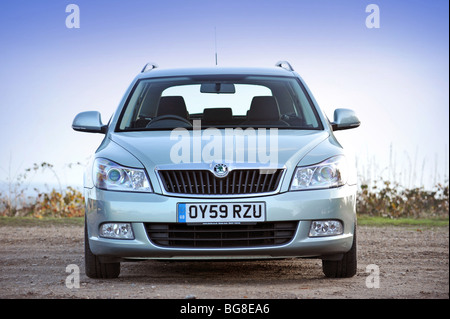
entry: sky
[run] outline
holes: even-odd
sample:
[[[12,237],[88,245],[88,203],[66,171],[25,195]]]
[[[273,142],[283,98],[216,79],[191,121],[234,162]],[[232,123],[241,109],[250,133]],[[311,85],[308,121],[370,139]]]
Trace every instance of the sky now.
[[[101,112],[103,121],[107,122],[133,79],[148,61],[155,62],[162,68],[214,66],[216,46],[219,66],[243,66],[270,67],[280,60],[287,60],[306,82],[320,106],[331,119],[335,108],[350,108],[356,112],[362,123],[358,129],[335,132],[342,145],[356,152],[359,173],[362,179],[373,180],[380,174],[409,186],[431,185],[449,178],[449,2],[445,0],[342,0],[293,0],[161,1],[119,0],[23,1],[1,0],[0,11],[0,184],[4,186],[35,163],[47,162],[53,164],[57,178],[49,172],[32,176],[33,182],[81,186],[83,166],[68,166],[72,163],[86,163],[101,142],[103,135],[74,132],[71,128],[73,119],[78,112],[94,110]],[[79,7],[80,28],[68,28],[65,21],[71,13],[65,10],[70,3]],[[379,28],[368,28],[366,20],[373,12],[365,12],[370,3],[379,7]]]

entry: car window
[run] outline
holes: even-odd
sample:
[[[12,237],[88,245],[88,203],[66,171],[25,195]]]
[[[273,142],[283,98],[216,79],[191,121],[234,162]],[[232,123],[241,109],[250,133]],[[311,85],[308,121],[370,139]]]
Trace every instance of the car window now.
[[[183,77],[152,79],[141,79],[134,87],[120,116],[118,127],[118,131],[135,130],[170,129],[181,127],[188,127],[195,119],[201,120],[202,126],[229,127],[272,127],[298,129],[322,129],[317,113],[300,83],[295,77],[276,77],[250,76],[235,78],[217,76],[198,79]]]
[[[255,96],[268,95],[272,95],[271,90],[267,87],[261,85],[247,84],[235,84],[235,93],[230,94],[228,93],[221,94],[213,93],[201,93],[201,84],[190,85],[172,86],[163,91],[161,96],[183,96],[187,109],[190,114],[202,113],[205,108],[222,108],[226,107],[232,109],[232,113],[236,115],[241,115],[245,116],[250,106],[252,100]]]

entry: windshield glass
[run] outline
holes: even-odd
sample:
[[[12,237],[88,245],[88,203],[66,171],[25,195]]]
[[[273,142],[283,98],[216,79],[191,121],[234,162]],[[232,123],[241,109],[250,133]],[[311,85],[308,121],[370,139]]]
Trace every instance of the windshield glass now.
[[[203,127],[272,127],[294,129],[322,129],[318,116],[299,81],[295,78],[283,77],[275,77],[248,76],[240,78],[216,77],[204,77],[199,79],[185,78],[143,79],[138,82],[134,88],[121,115],[118,126],[118,131],[123,131],[172,129],[180,127],[191,128],[196,120],[195,125]]]

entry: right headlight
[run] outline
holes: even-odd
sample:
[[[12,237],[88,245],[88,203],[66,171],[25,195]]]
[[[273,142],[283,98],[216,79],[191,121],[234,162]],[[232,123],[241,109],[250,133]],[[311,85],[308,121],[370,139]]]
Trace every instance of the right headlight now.
[[[94,160],[93,170],[93,174],[95,186],[101,189],[107,190],[120,191],[143,192],[152,192],[152,189],[146,173],[144,169],[125,167],[104,158],[98,158]]]
[[[290,189],[291,191],[329,188],[343,186],[347,180],[347,163],[345,157],[342,155],[338,155],[330,158],[320,163],[309,166],[297,167],[292,180]]]

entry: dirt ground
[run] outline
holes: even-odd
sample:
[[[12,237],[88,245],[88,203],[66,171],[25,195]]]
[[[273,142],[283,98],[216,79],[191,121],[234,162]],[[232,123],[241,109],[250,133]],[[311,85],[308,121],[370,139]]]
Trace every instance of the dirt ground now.
[[[265,261],[249,261],[181,262],[151,261],[123,263],[120,278],[111,280],[96,280],[86,277],[84,273],[83,240],[83,228],[76,226],[23,227],[14,226],[1,226],[0,231],[0,298],[38,298],[42,299],[63,298],[108,298],[213,299],[344,299],[383,299],[388,298],[449,299],[449,228],[379,227],[360,226],[358,232],[358,271],[355,277],[347,279],[326,279],[322,273],[320,260],[310,259],[292,259]],[[77,269],[79,269],[79,288],[73,286]],[[376,287],[376,269],[379,269],[379,288]]]

